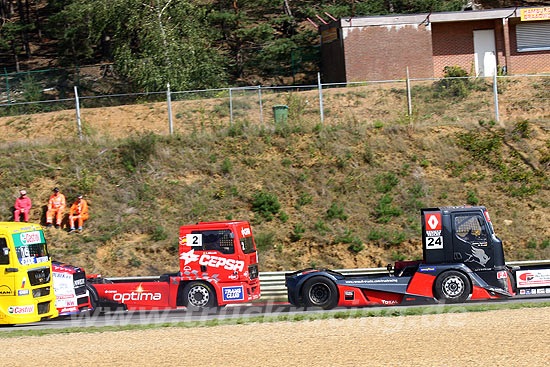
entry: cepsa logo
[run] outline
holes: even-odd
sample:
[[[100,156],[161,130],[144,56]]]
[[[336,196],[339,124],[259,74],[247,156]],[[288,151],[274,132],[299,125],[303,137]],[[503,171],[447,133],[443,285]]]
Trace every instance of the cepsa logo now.
[[[192,262],[198,261],[200,265],[211,266],[209,267],[219,268],[223,267],[224,269],[229,270],[243,271],[244,267],[244,261],[242,261],[215,256],[216,255],[203,254],[199,256],[199,254],[195,254],[194,249],[187,252],[182,252],[180,256],[180,260],[184,260],[184,266]]]
[[[148,292],[143,290],[140,284],[136,290],[131,292],[121,293],[117,292],[113,294],[113,300],[119,302],[124,303],[128,301],[159,301],[163,298],[161,293],[156,293]]]
[[[533,280],[534,276],[533,274],[529,273],[524,273],[519,276],[520,279],[524,281],[529,281]]]

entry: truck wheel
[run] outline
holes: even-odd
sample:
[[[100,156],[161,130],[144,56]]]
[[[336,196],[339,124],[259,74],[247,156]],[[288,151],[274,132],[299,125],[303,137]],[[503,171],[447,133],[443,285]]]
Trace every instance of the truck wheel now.
[[[190,282],[184,287],[183,294],[183,303],[189,310],[194,311],[215,306],[216,302],[215,293],[210,285],[202,282]]]
[[[338,303],[338,291],[336,286],[333,281],[325,277],[317,276],[309,279],[305,282],[302,291],[302,298],[306,307],[321,307],[324,309],[333,309]]]
[[[456,271],[447,271],[438,276],[435,282],[435,295],[438,301],[442,303],[462,303],[466,301],[471,291],[471,286],[469,281],[463,273]]]

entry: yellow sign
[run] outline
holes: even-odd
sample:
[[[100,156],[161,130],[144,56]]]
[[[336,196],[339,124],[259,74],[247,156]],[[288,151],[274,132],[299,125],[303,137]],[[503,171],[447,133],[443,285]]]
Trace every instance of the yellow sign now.
[[[540,7],[538,8],[525,8],[520,10],[521,16],[521,21],[525,21],[546,20],[550,20],[550,7]]]
[[[328,28],[330,29],[323,30],[321,33],[322,42],[324,43],[328,43],[332,42],[338,38],[337,28]]]

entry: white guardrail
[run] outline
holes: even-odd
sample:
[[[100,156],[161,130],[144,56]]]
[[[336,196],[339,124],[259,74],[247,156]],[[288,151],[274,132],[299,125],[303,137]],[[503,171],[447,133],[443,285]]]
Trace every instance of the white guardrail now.
[[[277,272],[260,272],[259,274],[261,289],[262,299],[282,297],[286,296],[287,291],[285,285],[285,274],[293,272],[294,271],[281,271]],[[374,274],[379,273],[387,273],[387,267],[381,267],[379,268],[340,269],[335,269],[333,270],[345,275]],[[548,265],[550,265],[550,260],[537,260],[533,261],[521,261],[507,262],[506,264],[510,266]],[[135,280],[155,280],[159,279],[159,276],[149,276],[147,277],[116,277],[105,278],[114,281]]]

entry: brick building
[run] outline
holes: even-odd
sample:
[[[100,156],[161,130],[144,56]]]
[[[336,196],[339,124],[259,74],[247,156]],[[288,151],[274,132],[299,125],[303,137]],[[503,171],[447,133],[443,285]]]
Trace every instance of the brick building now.
[[[323,82],[339,82],[402,79],[408,66],[411,78],[441,77],[445,66],[457,65],[468,71],[471,75],[492,76],[496,66],[504,69],[509,75],[516,74],[550,72],[550,7],[533,8],[513,8],[472,11],[344,18],[320,27]]]

